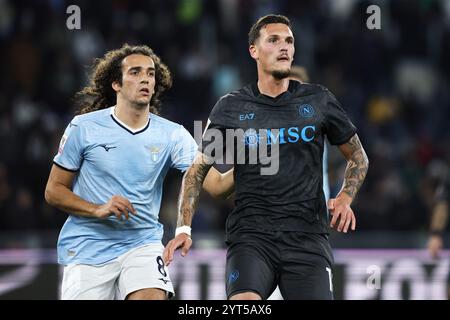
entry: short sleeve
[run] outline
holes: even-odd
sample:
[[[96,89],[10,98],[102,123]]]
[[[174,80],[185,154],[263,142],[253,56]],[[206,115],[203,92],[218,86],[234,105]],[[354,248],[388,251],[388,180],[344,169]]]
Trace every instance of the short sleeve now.
[[[72,171],[78,171],[80,168],[82,162],[84,149],[82,133],[82,129],[80,125],[77,120],[76,116],[69,124],[66,129],[62,137],[58,148],[58,152],[53,160],[55,164],[67,170]]]
[[[182,171],[183,172],[188,169],[193,162],[197,151],[197,144],[191,134],[181,125],[180,128],[174,132],[173,136],[174,146],[171,153],[172,167]]]
[[[330,91],[326,90],[327,100],[325,111],[325,132],[329,141],[333,145],[340,145],[345,143],[358,131],[354,125],[350,120],[341,105],[335,97]]]
[[[225,133],[226,126],[223,124],[225,123],[223,107],[224,107],[224,100],[223,96],[215,105],[212,110],[209,116],[207,124],[202,137],[202,140],[199,146],[199,151],[203,153],[206,152],[208,156],[213,157],[216,155],[214,154],[210,154],[210,152],[207,152],[209,145],[215,142],[218,137],[225,137],[224,133]],[[223,140],[221,145],[224,145]]]

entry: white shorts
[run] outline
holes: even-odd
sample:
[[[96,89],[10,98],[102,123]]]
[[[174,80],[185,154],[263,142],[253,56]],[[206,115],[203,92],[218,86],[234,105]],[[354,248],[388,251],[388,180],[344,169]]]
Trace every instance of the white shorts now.
[[[174,293],[173,286],[167,269],[162,259],[162,255],[164,247],[161,243],[152,243],[131,250],[120,256],[111,262],[100,265],[71,264],[64,267],[61,295],[61,300],[101,300],[124,299],[131,293],[140,289],[153,288],[158,288],[166,291],[171,297]]]

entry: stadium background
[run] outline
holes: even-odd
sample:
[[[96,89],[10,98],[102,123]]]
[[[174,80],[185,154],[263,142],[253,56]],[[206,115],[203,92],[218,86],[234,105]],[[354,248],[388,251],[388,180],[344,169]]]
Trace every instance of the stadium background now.
[[[74,114],[71,98],[86,82],[87,71],[94,58],[125,43],[150,45],[173,72],[174,85],[163,100],[163,116],[182,124],[193,133],[193,120],[206,121],[210,110],[219,96],[243,85],[255,78],[255,66],[247,52],[247,34],[249,28],[259,16],[270,13],[286,14],[291,20],[296,41],[295,63],[306,67],[313,82],[325,85],[337,96],[356,125],[371,162],[367,178],[353,206],[357,216],[358,232],[347,235],[332,233],[331,240],[336,251],[335,290],[337,299],[443,299],[447,297],[446,281],[449,273],[449,252],[445,251],[440,260],[432,261],[424,250],[436,182],[445,173],[450,162],[450,0],[394,0],[390,1],[328,0],[264,0],[79,1],[45,0],[23,1],[0,0],[0,197],[0,299],[57,299],[60,270],[55,264],[54,250],[58,233],[67,215],[47,205],[43,197],[46,180],[63,130]],[[203,195],[193,223],[195,251],[188,258],[175,260],[172,274],[180,298],[209,299],[223,298],[223,238],[224,222],[233,205],[232,201],[218,201]],[[176,200],[182,175],[172,171],[166,181],[161,217],[168,235],[173,235],[176,217]],[[340,153],[332,148],[329,159],[330,194],[335,195],[341,185],[345,163]],[[366,7],[376,3],[381,9],[381,30],[368,30]],[[81,30],[68,30],[66,8],[73,3],[81,8]],[[369,288],[369,277],[379,271],[382,279],[380,289]]]

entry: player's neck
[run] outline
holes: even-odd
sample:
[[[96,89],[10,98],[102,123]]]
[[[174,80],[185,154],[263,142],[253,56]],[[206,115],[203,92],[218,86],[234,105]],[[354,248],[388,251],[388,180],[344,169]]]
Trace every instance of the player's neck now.
[[[136,129],[144,127],[148,123],[149,113],[149,107],[145,108],[141,108],[132,106],[125,102],[120,103],[118,100],[114,113],[117,118],[131,128]]]
[[[259,91],[263,94],[272,97],[276,97],[289,89],[289,80],[288,78],[282,79],[277,79],[275,78],[271,75],[259,75],[258,79],[258,83],[257,83]]]

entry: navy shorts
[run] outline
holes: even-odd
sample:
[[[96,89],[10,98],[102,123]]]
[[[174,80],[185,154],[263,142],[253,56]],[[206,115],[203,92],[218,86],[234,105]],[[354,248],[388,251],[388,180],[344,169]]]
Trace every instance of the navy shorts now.
[[[333,300],[332,283],[332,272],[333,256],[327,235],[298,232],[277,232],[264,233],[240,233],[229,236],[226,269],[226,290],[228,298],[236,294],[244,292],[255,292],[265,299],[269,297],[278,285],[283,298],[289,300],[311,299]]]

